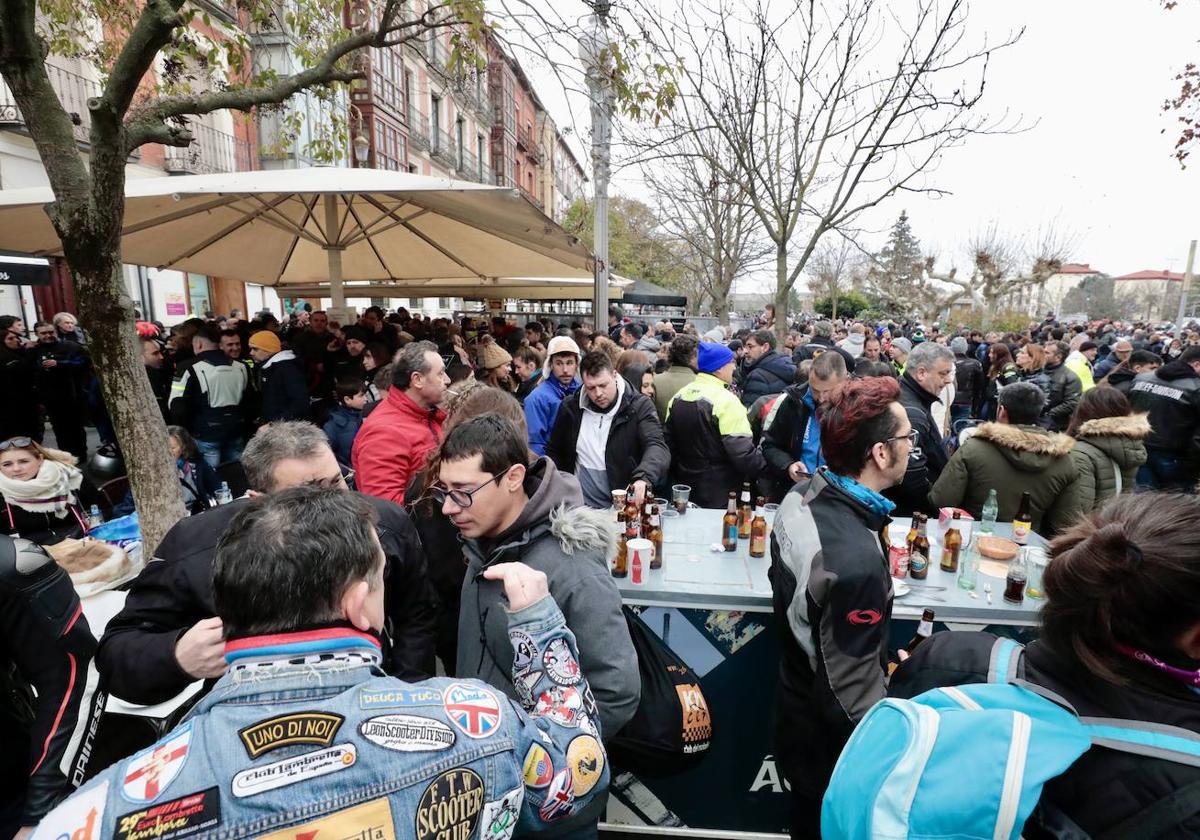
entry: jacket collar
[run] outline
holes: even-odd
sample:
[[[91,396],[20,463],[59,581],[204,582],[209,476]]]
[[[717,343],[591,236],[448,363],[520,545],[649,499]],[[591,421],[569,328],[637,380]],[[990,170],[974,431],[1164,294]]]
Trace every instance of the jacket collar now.
[[[937,395],[931,394],[920,385],[913,377],[910,372],[905,372],[901,378],[901,385],[912,392],[918,398],[927,410],[935,402],[941,401]]]
[[[423,422],[431,419],[436,422],[442,422],[445,418],[445,412],[436,406],[426,409],[420,406],[408,396],[404,390],[396,387],[388,388],[386,397],[387,403],[400,412]]]
[[[1038,426],[1023,426],[990,422],[979,425],[973,436],[1008,449],[1039,455],[1047,455],[1058,457],[1066,456],[1073,449],[1074,439],[1062,433],[1048,431]]]
[[[1147,438],[1152,431],[1147,414],[1133,414],[1133,415],[1093,419],[1082,423],[1074,436],[1078,439],[1089,437],[1112,436],[1139,439]]]
[[[872,531],[879,532],[892,520],[884,511],[882,506],[868,506],[864,501],[841,486],[837,481],[842,477],[830,478],[831,474],[827,467],[820,467],[809,483],[805,495],[805,501],[810,502],[819,496],[837,500],[837,502],[851,508]],[[874,492],[864,487],[867,493]]]
[[[623,409],[626,402],[626,397],[629,392],[626,381],[623,375],[615,372],[613,374],[617,388],[617,394],[612,404],[606,409],[598,409],[588,396],[586,391],[583,387],[578,388],[579,405],[585,411],[600,415],[617,414]]]
[[[377,637],[343,625],[309,630],[254,636],[228,640],[225,645],[225,660],[231,664],[251,659],[261,661],[267,660],[285,662],[289,660],[321,655],[355,652],[364,652],[377,658],[381,651],[381,644]]]
[[[263,363],[261,367],[265,370],[277,363],[283,362],[295,359],[294,351],[290,350],[282,350],[272,355],[270,359]]]

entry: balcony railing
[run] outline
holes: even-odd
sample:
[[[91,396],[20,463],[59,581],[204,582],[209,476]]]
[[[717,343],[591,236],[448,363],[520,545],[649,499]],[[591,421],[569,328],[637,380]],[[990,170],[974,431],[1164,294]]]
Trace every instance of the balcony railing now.
[[[430,35],[431,39],[426,50],[426,57],[428,62],[434,70],[441,74],[445,74],[450,55],[449,51],[442,41],[438,33],[435,32]]]
[[[495,184],[493,171],[473,153],[464,149],[460,162],[456,168],[458,178],[485,184]]]
[[[523,197],[524,197],[538,208],[543,210],[544,206],[542,199],[537,195],[529,191],[524,186],[520,186],[520,191]]]
[[[81,75],[47,64],[46,68],[51,84],[64,108],[74,123],[74,136],[80,142],[88,142],[90,134],[90,112],[87,106],[88,99],[100,95],[100,86],[99,82]],[[10,125],[25,126],[26,122],[10,90],[4,82],[0,79],[0,126]]]
[[[219,130],[202,122],[192,121],[188,127],[194,137],[193,143],[186,148],[166,147],[166,170],[174,173],[205,174],[252,170],[257,168],[257,162],[253,159],[251,143]]]
[[[431,153],[434,158],[448,167],[453,168],[458,168],[460,163],[459,158],[458,148],[450,134],[438,129],[431,132]]]
[[[428,120],[414,109],[410,109],[408,120],[410,149],[418,151],[429,151],[431,146]]]

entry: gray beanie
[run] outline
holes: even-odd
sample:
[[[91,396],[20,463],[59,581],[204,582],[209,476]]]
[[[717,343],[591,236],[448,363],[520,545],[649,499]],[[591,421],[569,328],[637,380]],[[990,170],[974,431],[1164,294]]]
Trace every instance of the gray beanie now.
[[[912,352],[912,343],[909,339],[902,337],[897,337],[891,342],[891,346],[899,350],[907,356],[908,354]]]
[[[813,335],[828,338],[832,336],[832,325],[829,321],[817,321],[813,326]]]
[[[959,336],[951,340],[950,345],[951,351],[957,355],[966,355],[968,352],[968,343],[965,337]]]

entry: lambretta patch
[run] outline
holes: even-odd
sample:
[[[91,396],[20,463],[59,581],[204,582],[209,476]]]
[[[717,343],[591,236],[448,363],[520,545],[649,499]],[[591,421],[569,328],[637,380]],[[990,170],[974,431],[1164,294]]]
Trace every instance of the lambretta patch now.
[[[381,747],[402,752],[417,752],[446,750],[454,745],[456,737],[453,729],[445,723],[428,717],[402,714],[386,714],[366,719],[359,724],[359,731],[364,738]]]
[[[330,774],[353,766],[357,760],[357,749],[354,743],[346,743],[288,758],[269,764],[249,768],[238,773],[233,777],[231,788],[233,796],[242,798],[262,793],[302,781]]]

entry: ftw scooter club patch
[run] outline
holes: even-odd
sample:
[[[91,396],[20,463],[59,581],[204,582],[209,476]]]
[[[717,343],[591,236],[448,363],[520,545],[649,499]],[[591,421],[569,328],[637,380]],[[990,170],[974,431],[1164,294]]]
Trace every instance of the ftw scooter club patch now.
[[[415,819],[415,833],[417,840],[471,840],[484,805],[485,789],[481,777],[471,769],[458,768],[446,772],[434,778],[422,795],[417,807]]]
[[[269,718],[239,730],[239,735],[250,758],[256,758],[267,752],[281,747],[299,744],[314,744],[322,746],[330,746],[344,720],[343,715],[321,712],[301,712]]]

